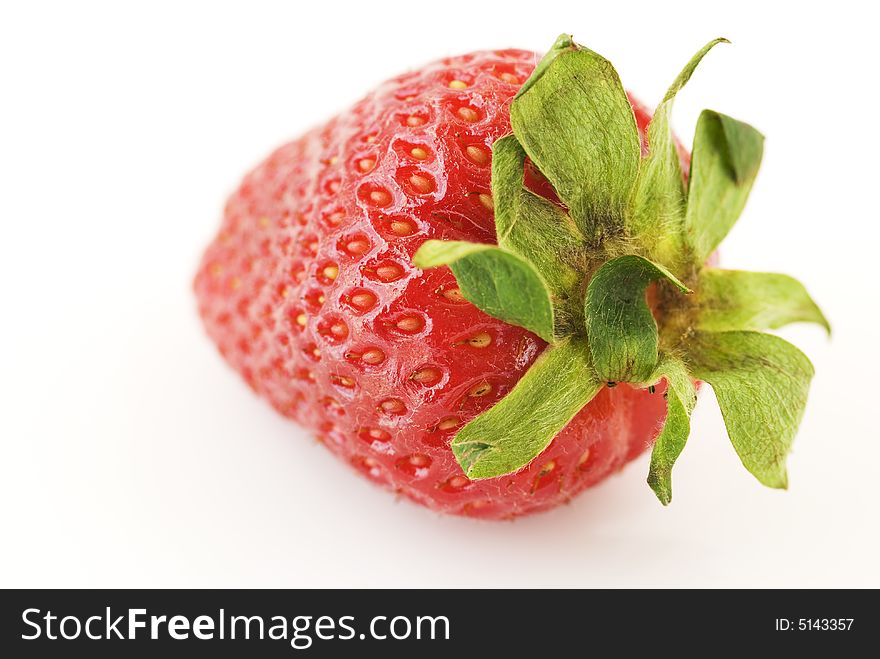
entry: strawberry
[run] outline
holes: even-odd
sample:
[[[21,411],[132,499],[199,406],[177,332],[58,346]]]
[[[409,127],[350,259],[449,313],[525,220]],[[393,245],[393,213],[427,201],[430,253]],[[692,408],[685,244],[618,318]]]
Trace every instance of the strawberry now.
[[[698,127],[694,173],[685,189],[689,157],[667,128],[672,99],[715,40],[694,57],[671,88],[652,122],[646,108],[625,95],[611,64],[563,35],[536,68],[537,55],[521,50],[486,51],[448,58],[388,81],[345,113],[277,150],[251,172],[228,202],[220,231],[206,251],[194,283],[201,317],[223,356],[278,411],[313,431],[327,447],[371,480],[440,512],[491,518],[508,518],[554,507],[611,474],[656,442],[648,481],[664,504],[671,498],[670,470],[686,439],[697,378],[715,387],[734,446],[751,472],[768,485],[783,486],[779,470],[802,408],[811,369],[794,347],[756,330],[798,320],[826,321],[798,283],[785,277],[714,269],[703,264],[741,210],[760,158],[760,133],[716,112]],[[764,410],[758,393],[751,397],[776,435],[751,426],[728,383],[754,389],[761,382],[791,405]],[[771,465],[748,457],[769,450]]]

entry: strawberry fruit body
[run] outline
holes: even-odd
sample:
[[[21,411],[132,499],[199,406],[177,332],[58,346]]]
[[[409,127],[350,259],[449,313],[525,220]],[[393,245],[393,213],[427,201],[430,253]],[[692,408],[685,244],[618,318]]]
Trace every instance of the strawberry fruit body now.
[[[664,336],[689,331],[693,305],[671,302],[674,287],[662,281],[649,289],[661,339],[650,371],[605,379],[575,402],[569,413],[545,427],[529,418],[505,420],[476,444],[463,430],[507,398],[553,342],[585,346],[586,364],[601,364],[600,344],[586,286],[606,259],[622,257],[621,249],[604,249],[618,238],[614,233],[583,237],[584,253],[568,260],[582,276],[567,288],[552,288],[554,274],[539,270],[535,281],[547,283],[553,319],[545,332],[474,293],[473,273],[461,270],[497,253],[441,259],[428,253],[432,247],[498,244],[499,139],[511,140],[511,106],[527,79],[533,88],[544,81],[534,52],[506,49],[448,58],[385,83],[345,113],[281,148],[250,172],[227,203],[221,229],[206,251],[194,282],[200,313],[221,353],[255,391],[283,414],[314,432],[324,445],[371,480],[440,512],[490,518],[507,518],[554,507],[617,470],[652,445],[667,415],[666,374],[661,368]],[[517,186],[564,215],[573,197],[557,177],[542,174],[538,147],[524,139]],[[489,467],[483,458],[496,452],[491,435],[506,436],[504,424],[536,425],[535,435],[546,438]],[[641,159],[646,159],[649,114],[632,100],[627,105]],[[680,181],[688,159],[670,135]],[[693,268],[675,263],[686,288],[696,282]],[[567,312],[575,302],[588,311]],[[461,432],[460,451],[451,444]],[[661,244],[666,236],[645,238]]]

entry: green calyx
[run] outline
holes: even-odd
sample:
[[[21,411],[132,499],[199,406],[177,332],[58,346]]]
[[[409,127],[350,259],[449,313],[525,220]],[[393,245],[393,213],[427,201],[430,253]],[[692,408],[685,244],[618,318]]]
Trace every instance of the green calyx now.
[[[450,266],[465,298],[490,315],[533,332],[550,344],[505,398],[464,426],[452,440],[451,449],[469,479],[492,478],[515,472],[536,458],[602,387],[622,383],[647,388],[666,381],[667,418],[655,442],[647,481],[664,505],[672,500],[671,471],[686,443],[699,379],[714,388],[731,442],[746,469],[769,487],[786,488],[785,459],[803,413],[813,367],[796,347],[763,331],[795,322],[816,322],[831,331],[827,321],[801,284],[786,275],[725,270],[705,264],[741,214],[762,160],[763,136],[749,125],[707,109],[698,121],[687,182],[670,122],[673,101],[705,55],[723,39],[712,40],[681,71],[658,106],[647,132],[648,154],[643,157],[633,111],[613,65],[563,34],[513,99],[510,109],[513,132],[493,144],[492,187],[498,245],[429,240],[415,253],[414,264],[421,268]],[[550,181],[559,200],[543,198],[524,186],[524,168],[528,159]]]

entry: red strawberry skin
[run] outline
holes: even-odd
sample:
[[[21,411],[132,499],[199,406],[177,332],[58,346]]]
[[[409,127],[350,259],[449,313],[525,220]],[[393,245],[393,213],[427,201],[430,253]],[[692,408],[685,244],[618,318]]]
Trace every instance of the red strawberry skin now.
[[[513,387],[546,345],[536,335],[488,316],[461,298],[448,268],[421,271],[410,264],[413,253],[429,237],[494,242],[490,178],[492,142],[510,131],[508,104],[537,61],[535,53],[508,49],[449,58],[389,81],[347,112],[281,148],[249,174],[227,203],[220,231],[206,251],[194,283],[201,315],[222,356],[277,410],[312,431],[332,451],[370,479],[440,512],[487,518],[508,518],[554,507],[621,468],[650,445],[666,413],[662,395],[621,385],[603,390],[531,465],[515,474],[481,481],[467,480],[448,446],[459,426],[496,403]],[[650,115],[634,102],[638,127],[643,134]]]

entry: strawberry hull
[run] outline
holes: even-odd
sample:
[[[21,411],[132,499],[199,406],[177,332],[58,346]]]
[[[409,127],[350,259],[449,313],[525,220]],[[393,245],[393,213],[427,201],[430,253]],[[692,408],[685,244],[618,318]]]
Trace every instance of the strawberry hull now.
[[[662,393],[621,385],[603,389],[532,463],[514,474],[477,481],[467,480],[448,445],[459,428],[506,396],[547,345],[532,333],[487,315],[462,298],[449,268],[421,270],[412,265],[412,255],[428,238],[495,242],[491,189],[491,145],[510,131],[509,103],[537,61],[535,53],[511,50],[478,53],[447,59],[390,81],[330,123],[279,149],[250,173],[227,203],[221,229],[206,251],[194,283],[201,317],[223,356],[258,395],[268,400],[278,411],[315,433],[330,450],[371,480],[439,512],[487,518],[507,518],[554,507],[607,477],[650,446],[666,414]],[[649,118],[642,106],[633,105],[642,138]]]

